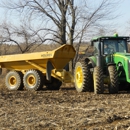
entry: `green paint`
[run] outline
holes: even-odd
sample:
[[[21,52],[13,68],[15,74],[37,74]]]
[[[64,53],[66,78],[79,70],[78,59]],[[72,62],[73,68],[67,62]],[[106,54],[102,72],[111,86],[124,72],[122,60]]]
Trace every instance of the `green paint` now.
[[[97,59],[96,57],[100,55],[100,57],[102,57],[102,62],[101,64],[105,75],[106,73],[107,75],[107,66],[111,64],[115,64],[118,72],[119,78],[119,82],[121,81],[125,81],[129,83],[130,83],[130,53],[128,53],[128,50],[127,45],[129,40],[130,42],[130,38],[128,37],[119,37],[117,33],[115,33],[114,36],[105,36],[95,37],[91,40],[93,44],[91,45],[94,46],[96,48],[98,53],[96,53],[92,56],[88,58],[96,64],[97,64]],[[111,44],[115,50],[114,52],[107,54],[104,53],[104,49],[106,44],[105,45],[105,41],[110,47]],[[97,48],[100,43],[101,48]],[[107,76],[109,76],[108,74]]]

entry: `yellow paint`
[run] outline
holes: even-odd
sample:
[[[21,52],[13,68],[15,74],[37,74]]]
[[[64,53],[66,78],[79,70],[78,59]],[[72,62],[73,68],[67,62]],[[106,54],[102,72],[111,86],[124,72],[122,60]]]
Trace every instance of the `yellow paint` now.
[[[31,53],[23,54],[8,55],[0,56],[0,64],[1,68],[8,68],[6,69],[21,71],[24,75],[26,71],[30,69],[37,69],[41,71],[45,76],[46,73],[46,69],[47,63],[49,60],[52,64],[54,68],[54,71],[52,71],[51,75],[56,78],[64,82],[74,82],[72,74],[69,72],[67,72],[63,69],[68,62],[74,58],[76,52],[73,46],[66,44],[65,44],[60,47],[52,51],[40,52]],[[28,79],[28,83],[32,84],[36,83],[31,81],[35,78],[31,77]],[[13,84],[13,80],[11,83]]]
[[[59,69],[63,69],[63,68],[70,60],[74,58],[75,54],[75,50],[74,50],[73,46],[69,45],[62,45],[62,46],[57,49],[56,49],[52,51],[42,52],[30,53],[26,54],[22,54],[8,55],[0,56],[0,62],[1,68],[13,69],[18,70],[22,70],[35,69],[34,66],[31,65],[26,62],[27,61],[31,61],[36,64],[44,68],[46,68],[47,61],[50,60],[51,62],[54,66],[54,68]],[[43,57],[44,56],[46,57]]]
[[[69,72],[63,69],[59,70],[53,69],[51,75],[56,78],[65,83],[73,83],[74,82],[74,78],[71,72]]]
[[[36,83],[36,79],[34,75],[29,75],[27,78],[27,82],[29,85],[30,86],[34,86]]]
[[[69,45],[65,44],[67,45],[63,45],[57,49],[56,49],[52,51],[42,52],[30,53],[26,54],[22,54],[8,55],[0,56],[0,62],[1,68],[3,68],[19,70],[21,71],[22,70],[35,69],[35,67],[30,64],[29,64],[25,61],[29,61],[34,63],[42,67],[42,68],[46,68],[46,63],[47,65],[48,60],[53,64],[55,69],[63,69],[63,68],[68,62],[74,58],[76,52],[75,51],[73,47],[74,46]],[[46,57],[43,57],[44,56]]]
[[[9,82],[7,82],[11,85],[9,86],[14,86],[17,82],[17,80],[15,76],[12,76],[9,78]]]
[[[75,75],[76,73],[75,77],[76,81],[75,81],[77,85],[78,88],[81,88],[83,83],[83,72],[81,67],[79,65],[76,69]]]

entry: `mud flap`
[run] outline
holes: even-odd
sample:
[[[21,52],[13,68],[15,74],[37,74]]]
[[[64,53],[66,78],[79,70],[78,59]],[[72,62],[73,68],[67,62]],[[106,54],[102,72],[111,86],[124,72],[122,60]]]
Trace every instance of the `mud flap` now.
[[[49,61],[47,62],[46,71],[46,79],[49,81],[51,81],[51,72],[53,68],[54,70],[54,68],[51,62]]]

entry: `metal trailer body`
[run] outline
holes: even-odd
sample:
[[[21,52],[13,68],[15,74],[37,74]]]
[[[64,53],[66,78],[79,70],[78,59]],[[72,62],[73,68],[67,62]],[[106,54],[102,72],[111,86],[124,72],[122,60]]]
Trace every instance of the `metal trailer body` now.
[[[48,81],[51,81],[51,77],[53,77],[63,82],[67,83],[74,82],[73,76],[72,76],[71,72],[66,71],[64,68],[68,63],[68,62],[74,58],[76,52],[75,51],[74,47],[70,45],[66,44],[65,44],[56,49],[52,51],[39,52],[22,54],[6,55],[0,56],[0,66],[1,68],[5,68],[11,71],[15,71],[22,72],[24,76],[26,74],[28,70],[37,70],[41,72]],[[11,78],[10,76],[6,82],[10,82],[8,83],[13,86],[15,84],[11,84],[11,80],[12,82],[15,76],[11,76],[13,77],[13,79],[9,79]],[[31,76],[30,80],[32,78]]]

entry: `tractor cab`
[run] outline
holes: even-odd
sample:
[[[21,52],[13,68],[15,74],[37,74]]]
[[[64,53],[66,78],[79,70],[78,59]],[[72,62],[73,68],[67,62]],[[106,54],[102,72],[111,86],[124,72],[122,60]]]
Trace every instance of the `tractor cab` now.
[[[113,54],[117,52],[124,53],[128,53],[128,49],[127,45],[129,44],[127,44],[129,40],[129,37],[118,37],[118,35],[111,37],[105,36],[99,37],[92,39],[91,44],[94,48],[94,55],[104,55]]]
[[[96,66],[104,67],[103,66],[106,68],[107,67],[103,65],[113,64],[115,62],[114,59],[114,54],[120,53],[121,55],[124,54],[128,53],[128,43],[130,40],[130,38],[128,37],[118,37],[118,34],[117,34],[113,36],[104,36],[93,38],[91,41],[91,47],[92,45],[94,49],[93,54],[93,56],[92,56],[95,60]]]

